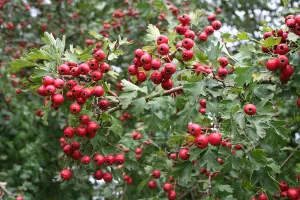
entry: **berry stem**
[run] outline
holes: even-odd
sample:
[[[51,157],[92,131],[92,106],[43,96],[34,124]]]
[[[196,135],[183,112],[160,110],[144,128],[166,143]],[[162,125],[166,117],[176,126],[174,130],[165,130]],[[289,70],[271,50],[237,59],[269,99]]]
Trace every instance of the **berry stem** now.
[[[296,151],[297,151],[300,146],[300,144],[294,149],[296,150],[292,152],[281,165],[280,168],[281,169],[284,167],[291,158]]]

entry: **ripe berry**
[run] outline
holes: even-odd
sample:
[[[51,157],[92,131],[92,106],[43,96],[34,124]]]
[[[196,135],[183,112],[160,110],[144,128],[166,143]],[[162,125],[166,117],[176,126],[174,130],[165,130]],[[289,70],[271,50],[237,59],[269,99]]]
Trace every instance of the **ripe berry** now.
[[[171,200],[175,200],[177,195],[175,191],[173,190],[172,190],[168,192],[168,199]]]
[[[112,178],[113,178],[111,173],[107,172],[106,171],[103,175],[103,179],[106,183],[111,182],[112,182]]]
[[[211,26],[206,26],[204,31],[206,31],[204,32],[208,35],[212,35],[214,32],[214,28]]]
[[[199,103],[202,107],[206,108],[206,99],[201,99],[199,102]]]
[[[201,126],[198,124],[189,124],[188,127],[188,132],[192,135],[197,136],[201,134]]]
[[[70,73],[70,67],[68,65],[64,64],[63,64],[59,66],[58,69],[58,73],[62,75],[69,75]]]
[[[144,53],[144,51],[140,49],[136,49],[134,53],[134,56],[139,59],[141,58]]]
[[[171,190],[172,186],[170,183],[164,183],[163,188],[163,190],[167,192]]]
[[[100,71],[103,73],[107,73],[110,69],[110,65],[105,62],[101,64],[100,67]]]
[[[289,49],[287,44],[283,43],[278,45],[277,44],[276,51],[277,53],[281,55],[283,55],[287,53],[288,53]]]
[[[148,182],[148,187],[152,189],[155,189],[157,186],[156,182],[153,180],[152,180]]]
[[[279,185],[280,191],[287,191],[289,188],[289,184],[287,182],[283,181],[282,182],[281,181]]]
[[[136,75],[138,72],[138,67],[137,67],[134,65],[130,65],[128,68],[128,73],[131,75]]]
[[[70,105],[70,112],[74,114],[76,114],[80,112],[81,111],[81,107],[78,103],[74,103]]]
[[[83,156],[81,159],[81,163],[85,165],[89,164],[90,162],[90,157],[88,156]]]
[[[216,16],[217,15],[214,14],[210,15],[207,17],[208,21],[215,21],[216,20]]]
[[[256,114],[256,106],[252,104],[246,104],[244,107],[244,112],[249,115],[253,115]]]
[[[92,71],[90,75],[91,75],[92,80],[97,81],[101,80],[103,76],[102,72],[98,70],[94,70],[96,71]]]
[[[115,156],[114,160],[116,164],[116,165],[120,165],[124,164],[125,160],[125,158],[124,154],[119,154]]]
[[[293,75],[294,71],[293,66],[289,65],[286,66],[281,69],[281,75],[284,77],[289,77]]]
[[[286,21],[286,25],[289,27],[294,27],[296,23],[295,19],[289,19],[287,20]]]
[[[194,142],[197,147],[201,149],[203,149],[207,147],[208,143],[208,139],[205,134],[202,135],[196,136],[198,137],[194,139],[196,140]]]
[[[81,97],[82,87],[81,87],[77,85],[78,86],[74,86],[72,89],[72,92],[75,97]]]
[[[46,96],[47,94],[45,88],[45,86],[43,85],[39,87],[37,91],[37,93],[41,96]]]
[[[151,63],[147,63],[149,64],[145,64],[144,63],[143,68],[145,71],[150,71],[152,68]]]
[[[238,144],[236,144],[235,147],[236,150],[241,150],[243,148],[242,145]]]
[[[155,70],[159,69],[161,65],[161,64],[160,60],[156,58],[157,59],[152,59],[151,64],[152,69]]]
[[[102,110],[106,110],[109,106],[110,105],[109,101],[105,99],[101,99],[98,104],[98,107]]]
[[[208,34],[207,36],[206,32],[201,32],[199,35],[199,41],[200,39],[203,43],[204,42],[208,39]]]
[[[169,156],[170,159],[175,160],[177,156],[176,157],[176,153],[171,153]]]
[[[160,55],[167,55],[169,52],[169,48],[168,44],[163,43],[159,45],[157,50]]]
[[[278,64],[278,60],[276,59],[271,59],[267,61],[265,65],[266,65],[266,67],[269,71],[273,71],[277,70]]]
[[[221,134],[217,133],[211,133],[208,137],[208,141],[211,145],[215,146],[219,146],[221,144],[222,138]]]
[[[182,23],[180,24],[187,25],[190,23],[191,19],[189,15],[185,14],[184,14],[180,16],[179,15],[178,20]]]
[[[60,89],[62,89],[64,86],[64,81],[61,79],[55,79],[53,84],[55,88]]]
[[[92,91],[92,94],[97,97],[100,97],[104,94],[104,90],[102,86],[95,86]]]
[[[85,104],[86,103],[86,99],[82,97],[78,97],[77,99],[76,97],[76,102],[81,105]]]
[[[227,66],[229,62],[228,58],[224,57],[221,57],[219,60],[220,66],[222,67],[226,67]]]
[[[163,89],[165,90],[169,90],[173,87],[173,83],[171,79],[166,79],[168,80],[163,80],[161,84]]]
[[[297,200],[298,199],[298,195],[299,193],[297,189],[293,188],[289,188],[287,192],[288,197],[292,200]]]
[[[102,155],[98,154],[94,157],[94,161],[95,165],[99,166],[105,163],[105,157]]]
[[[196,35],[194,31],[190,30],[187,30],[184,35],[185,38],[190,38],[188,39],[194,40]]]
[[[188,27],[182,24],[180,24],[175,28],[177,29],[175,29],[178,34],[180,35],[184,35],[185,33],[188,29]]]
[[[94,178],[97,180],[101,180],[103,178],[103,174],[102,170],[96,170],[94,173]]]
[[[104,51],[100,50],[99,49],[96,53],[95,51],[94,58],[95,59],[99,62],[103,61],[105,59],[105,55],[106,56]]]
[[[144,82],[147,78],[147,74],[143,71],[139,71],[137,75],[138,82],[140,83]]]
[[[160,84],[162,80],[162,77],[161,72],[157,71],[156,71],[152,72],[152,73],[150,77],[150,80],[155,84]]]
[[[88,123],[90,120],[89,116],[85,114],[81,115],[79,118],[79,122],[82,124],[88,124]]]
[[[135,153],[137,154],[141,154],[142,153],[142,149],[140,148],[136,148]]]
[[[115,160],[114,161],[114,156],[112,155],[107,155],[105,158],[105,163],[106,165],[110,165],[114,164]]]
[[[73,87],[77,85],[77,82],[74,80],[70,80],[68,81],[67,81],[66,85],[67,89],[72,90]]]
[[[16,200],[24,200],[22,196],[18,196],[17,198],[16,196]],[[3,193],[0,193],[1,196]]]
[[[194,41],[193,40],[189,38],[186,38],[182,40],[182,47],[184,47],[186,49],[191,49],[194,45]]]
[[[74,76],[72,77],[76,77],[80,76],[80,72],[78,67],[73,67],[70,71],[70,75]]]
[[[199,113],[201,114],[205,114],[206,112],[206,108],[202,107],[199,108]]]
[[[258,200],[268,200],[268,198],[266,194],[262,193],[260,195],[259,193]]]
[[[75,132],[74,128],[70,127],[66,127],[64,130],[64,136],[70,138],[72,138],[73,137]]]
[[[95,136],[95,134],[99,128],[99,125],[95,122],[88,122],[86,129],[87,130],[87,134],[90,136]]]
[[[152,177],[156,179],[159,179],[161,175],[160,171],[158,170],[154,170],[152,174]]]
[[[92,70],[97,70],[99,66],[98,61],[94,59],[90,60],[89,59],[88,63],[87,63],[91,71]]]
[[[184,61],[187,61],[192,59],[194,54],[193,51],[189,50],[184,50],[182,53],[182,57]]]
[[[179,153],[179,157],[183,160],[188,160],[190,156],[189,154],[189,150],[186,148],[182,148],[184,149],[180,149]]]
[[[221,79],[225,79],[226,78],[228,74],[228,70],[226,68],[220,67],[218,70],[218,75]]]
[[[298,98],[297,103],[297,107],[300,108],[300,98]]]
[[[63,151],[65,155],[71,155],[73,151],[71,145],[67,145],[63,147]]]
[[[84,88],[81,93],[81,97],[85,98],[85,99],[90,97],[92,95],[92,91],[88,88]]]
[[[64,98],[62,94],[57,93],[57,94],[52,95],[51,98],[52,102],[58,105],[60,105],[64,102]]]
[[[163,44],[163,43],[168,44],[168,37],[164,35],[160,35],[157,39],[157,43],[158,45]]]
[[[142,64],[147,64],[151,63],[152,59],[150,55],[147,53],[146,53],[141,57],[140,61],[141,59]]]
[[[75,130],[76,135],[79,137],[85,137],[86,135],[86,131],[87,133],[86,128],[86,127],[82,125],[78,126]]]
[[[214,30],[219,30],[222,26],[221,22],[217,20],[216,20],[212,22],[212,26]]]
[[[218,162],[222,165],[224,164],[224,160],[222,158],[218,158]]]
[[[78,150],[80,147],[80,143],[76,141],[72,141],[70,144],[73,150]]]
[[[79,150],[75,150],[74,152],[73,150],[72,157],[74,160],[79,160],[80,159],[82,155],[80,151]]]
[[[80,74],[85,75],[87,75],[89,73],[90,69],[88,65],[89,64],[83,63],[78,66],[78,67]]]
[[[171,75],[175,73],[176,71],[176,66],[172,63],[167,63],[164,68],[165,69],[164,73],[165,71],[165,74]]]
[[[72,172],[70,170],[66,169],[65,169],[61,171],[60,175],[63,180],[69,180],[72,176]]]
[[[47,85],[45,88],[45,94],[48,95],[53,95],[55,93],[56,89],[53,85]]]

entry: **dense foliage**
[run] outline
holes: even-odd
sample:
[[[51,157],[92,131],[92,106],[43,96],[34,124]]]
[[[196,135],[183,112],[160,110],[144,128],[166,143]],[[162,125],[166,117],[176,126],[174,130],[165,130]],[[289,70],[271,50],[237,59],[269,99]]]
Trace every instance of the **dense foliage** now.
[[[1,0],[0,5],[1,48],[0,83],[0,139],[0,195],[5,199],[88,199],[96,198],[115,199],[233,199],[298,199],[300,174],[299,148],[300,68],[299,50],[300,19],[297,1],[268,2],[256,0],[250,4],[246,1],[227,1],[211,4],[204,1],[113,1],[109,3],[105,1],[27,1],[23,5],[18,1]],[[270,20],[263,20],[262,14],[269,11]],[[274,4],[282,13],[276,12]]]

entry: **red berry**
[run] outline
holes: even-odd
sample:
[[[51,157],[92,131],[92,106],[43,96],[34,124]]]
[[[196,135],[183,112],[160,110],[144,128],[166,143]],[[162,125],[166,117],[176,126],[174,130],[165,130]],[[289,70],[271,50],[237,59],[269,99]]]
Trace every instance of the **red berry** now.
[[[206,108],[206,99],[201,99],[199,103],[202,107]]]
[[[197,147],[201,149],[203,149],[207,147],[208,143],[208,139],[204,133],[203,135],[199,135],[195,140],[194,142]]]
[[[215,21],[216,20],[216,16],[217,15],[214,14],[210,15],[207,17],[208,21]]]
[[[286,66],[281,69],[281,75],[285,77],[289,77],[293,75],[294,71],[293,67],[294,66],[288,65]]]
[[[256,106],[252,104],[246,104],[244,107],[244,112],[249,115],[253,115],[256,114]]]
[[[105,59],[105,55],[106,56],[104,51],[100,50],[96,51],[94,55],[94,59],[95,59],[99,62],[103,61]]]
[[[45,88],[45,94],[48,95],[53,95],[55,93],[56,89],[53,85],[47,85]]]
[[[199,41],[200,39],[203,43],[204,42],[208,39],[208,34],[207,36],[206,32],[201,32],[199,36]]]
[[[138,67],[137,67],[134,65],[130,65],[128,68],[128,73],[131,75],[137,75],[138,71]]]
[[[287,194],[290,199],[291,200],[297,200],[298,198],[299,193],[297,189],[293,188],[289,188],[287,191]]]
[[[90,162],[90,157],[88,156],[83,156],[81,159],[81,163],[85,165],[89,164]]]
[[[222,158],[218,158],[218,162],[222,165],[224,164],[224,160]]]
[[[53,84],[55,88],[60,89],[62,89],[64,86],[64,81],[61,79],[55,79]]]
[[[186,148],[182,148],[184,149],[180,149],[179,153],[179,157],[183,160],[188,160],[190,156],[189,154],[189,150]]]
[[[151,63],[147,63],[149,64],[145,64],[144,63],[143,68],[145,71],[150,71],[152,68]]]
[[[97,70],[99,66],[98,61],[94,59],[90,60],[89,59],[88,63],[87,63],[91,71],[92,70]]]
[[[80,76],[80,72],[78,67],[73,67],[70,71],[70,75],[74,76],[72,77],[76,77]]]
[[[161,64],[160,60],[158,59],[152,59],[151,64],[152,69],[154,70],[158,70],[160,68]]]
[[[148,182],[148,187],[152,189],[155,189],[157,186],[156,182],[153,180],[152,180]]]
[[[258,200],[268,200],[268,198],[266,194],[262,193],[260,195],[259,193]]]
[[[110,166],[110,165],[114,164],[115,160],[114,161],[114,156],[112,155],[107,155],[105,158],[105,164]]]
[[[119,154],[115,156],[114,160],[117,165],[121,165],[124,164],[125,160],[125,158],[124,154]]]
[[[273,71],[277,70],[278,64],[277,59],[271,59],[267,61],[265,65],[266,65],[266,67],[269,71]]]
[[[282,43],[282,44],[277,45],[276,50],[277,53],[281,55],[283,55],[287,53],[288,53],[289,49],[287,44]]]
[[[99,166],[105,163],[105,157],[102,155],[98,154],[94,157],[94,161],[95,165]]]
[[[185,38],[190,38],[188,39],[194,40],[196,35],[194,31],[190,30],[187,30],[184,35]]]
[[[286,20],[286,25],[289,27],[293,27],[297,24],[296,23],[295,19],[290,19]]]
[[[72,138],[74,136],[75,130],[71,127],[66,127],[64,130],[64,136],[70,138]]]
[[[206,31],[204,32],[208,35],[212,35],[214,32],[214,28],[211,26],[206,26],[204,31]]]
[[[146,53],[141,57],[140,61],[141,59],[142,64],[150,64],[152,60],[151,56],[147,53]]]
[[[188,127],[188,132],[192,135],[197,136],[201,134],[201,126],[198,124],[189,124]]]
[[[51,97],[52,102],[58,105],[60,105],[64,102],[64,98],[62,94],[56,93],[58,94],[53,94]]]
[[[184,47],[186,49],[191,49],[194,45],[194,41],[193,40],[189,38],[186,38],[182,40],[182,47]]]
[[[220,66],[222,67],[226,67],[227,66],[229,62],[228,58],[224,57],[221,57],[219,60]]]
[[[92,91],[88,88],[84,88],[81,93],[81,97],[85,98],[85,99],[89,98],[92,94]]]
[[[68,81],[67,81],[66,85],[67,89],[72,90],[73,87],[77,85],[77,82],[74,80],[70,80]]]
[[[106,110],[109,106],[110,105],[109,101],[105,99],[101,99],[98,104],[98,107],[102,110]]]
[[[87,132],[86,129],[86,127],[82,125],[78,126],[75,130],[76,135],[79,137],[85,137]]]
[[[177,156],[176,157],[176,153],[171,153],[169,157],[170,159],[175,160]]]
[[[206,112],[206,108],[202,107],[199,108],[199,113],[201,114],[205,114]]]
[[[168,37],[164,35],[160,35],[157,39],[157,43],[158,45],[163,44],[163,43],[168,44]]]
[[[104,90],[102,86],[95,86],[92,91],[92,94],[97,97],[100,97],[104,94]]]
[[[182,24],[180,24],[175,28],[177,29],[175,29],[178,34],[180,35],[184,35],[185,33],[188,29],[188,27]]]
[[[158,53],[161,55],[167,55],[169,52],[169,48],[168,44],[163,43],[159,45],[157,49]]]
[[[139,71],[137,75],[138,82],[140,83],[144,82],[147,78],[147,74],[143,71]]]
[[[241,150],[243,148],[242,145],[238,144],[236,144],[235,147],[236,150]]]
[[[228,70],[226,68],[220,67],[218,70],[218,75],[221,79],[225,79],[226,78],[228,74]]]
[[[78,150],[74,150],[72,154],[72,158],[75,160],[79,160],[80,159],[82,155],[80,151]]]
[[[179,15],[178,20],[182,23],[180,24],[187,25],[190,23],[191,19],[189,15],[185,14],[184,14],[180,16]]]
[[[144,51],[140,49],[136,49],[134,53],[134,56],[139,59],[141,58],[144,53]]]
[[[101,64],[100,67],[100,71],[103,73],[107,73],[110,69],[110,65],[105,62]]]
[[[184,50],[182,53],[182,57],[184,61],[188,61],[192,59],[194,55],[193,51],[189,50]]]
[[[161,72],[157,71],[156,71],[152,72],[152,73],[150,77],[150,80],[155,84],[160,84],[162,81],[162,77]]]
[[[222,26],[221,22],[217,20],[216,20],[212,22],[212,26],[214,30],[219,30]]]
[[[70,73],[70,67],[68,65],[64,64],[63,64],[59,66],[58,69],[58,73],[62,75],[69,75]]]
[[[96,170],[94,173],[94,178],[97,180],[101,180],[103,178],[103,174],[102,170]]]
[[[208,141],[211,145],[215,146],[219,146],[221,144],[222,138],[221,134],[217,133],[211,133],[208,137]]]
[[[76,114],[80,112],[81,111],[81,107],[78,103],[74,103],[70,105],[70,112],[74,114]]]
[[[159,170],[154,170],[152,174],[152,177],[156,179],[160,178],[161,174]]]
[[[96,71],[92,71],[90,75],[91,75],[92,80],[97,81],[101,80],[103,76],[102,72],[98,70],[94,70]]]
[[[77,85],[78,86],[74,86],[72,89],[72,92],[75,97],[81,97],[82,87],[81,87]]]
[[[72,172],[70,170],[66,169],[65,169],[61,171],[60,175],[63,180],[69,180],[72,176]]]
[[[282,182],[281,181],[279,185],[280,191],[287,191],[289,188],[289,184],[287,182],[283,181]]]
[[[113,178],[111,173],[107,172],[106,171],[103,175],[103,179],[106,183],[111,182],[112,182],[112,178]]]
[[[173,190],[172,190],[168,192],[168,199],[171,200],[175,200],[177,195],[175,191]]]
[[[41,96],[47,96],[47,94],[45,88],[47,88],[43,85],[39,87],[37,91],[37,93]]]
[[[96,133],[99,128],[99,126],[96,122],[90,121],[92,122],[88,122],[86,129],[87,133],[91,139],[91,136],[95,136]]]
[[[78,150],[80,147],[80,143],[76,141],[72,141],[70,144],[73,150]]]
[[[172,185],[169,183],[164,183],[163,188],[163,190],[167,192],[171,190],[172,189]]]
[[[88,124],[88,123],[90,120],[89,116],[85,114],[81,115],[79,118],[79,122],[82,124]]]
[[[141,154],[142,153],[142,149],[140,148],[136,148],[135,152],[137,153],[135,154]]]
[[[163,80],[161,84],[163,89],[165,90],[169,90],[173,87],[173,83],[171,79],[166,79],[168,80]]]
[[[71,145],[66,145],[63,147],[63,151],[65,155],[71,155],[73,153],[73,149],[72,149]]]

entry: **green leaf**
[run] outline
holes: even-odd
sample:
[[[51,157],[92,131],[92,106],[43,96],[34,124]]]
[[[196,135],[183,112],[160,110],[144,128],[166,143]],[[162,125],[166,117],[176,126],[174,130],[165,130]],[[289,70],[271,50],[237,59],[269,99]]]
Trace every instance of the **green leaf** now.
[[[137,97],[138,93],[137,91],[132,91],[129,93],[123,93],[118,97],[121,99],[120,104],[122,107],[122,109],[126,109],[132,102],[133,99]]]
[[[219,185],[217,186],[219,191],[224,192],[233,193],[233,188],[229,185]]]
[[[149,24],[148,27],[147,32],[146,39],[150,41],[156,41],[159,36],[161,35],[159,29],[155,26],[151,24]]]
[[[288,40],[295,42],[299,39],[299,36],[292,32],[291,31],[288,35],[287,41]]]
[[[239,40],[249,40],[250,39],[248,35],[245,31],[242,31],[238,33],[237,36]]]
[[[123,87],[124,85],[123,90],[126,92],[136,91],[140,90],[140,88],[132,83],[124,79],[122,81]]]
[[[132,102],[135,108],[134,110],[136,114],[137,115],[139,116],[144,110],[145,108],[146,110],[149,109],[149,105],[147,103],[145,99],[145,97],[141,97],[143,98],[140,98],[136,100],[135,100]]]
[[[19,71],[21,68],[28,67],[33,67],[37,65],[36,63],[28,61],[28,60],[24,58],[19,58],[21,59],[17,59],[9,63],[11,66],[12,67],[8,68],[8,71],[11,73]]]
[[[100,34],[96,33],[98,32],[93,31],[89,31],[89,34],[92,35],[95,39],[100,40],[104,39],[104,37]]]
[[[249,156],[250,161],[254,163],[256,165],[261,166],[265,166],[267,164],[267,160],[264,152],[262,149],[257,149],[250,151]]]
[[[137,191],[139,194],[148,182],[149,182],[150,178],[146,178],[148,179],[144,179],[137,187]]]
[[[39,49],[32,49],[30,53],[26,57],[27,60],[33,60],[37,59],[42,60],[49,60],[47,61],[51,60],[51,55],[50,57],[49,53],[42,49],[38,50]]]
[[[126,37],[125,37],[122,39],[120,35],[118,35],[118,40],[119,46],[123,45],[126,44],[124,45],[129,45],[133,43],[131,41],[130,43]]]
[[[240,87],[251,82],[252,78],[252,74],[254,71],[254,69],[250,67],[237,67],[236,69],[235,67],[235,72],[233,72],[237,75],[236,78],[234,80],[238,87],[239,85]]]
[[[263,44],[261,45],[264,47],[268,47],[266,48],[271,47],[272,47],[279,44],[281,40],[281,37],[268,37],[267,39],[263,40]]]
[[[122,126],[121,121],[115,118],[111,115],[110,117],[112,125],[111,125],[109,129],[115,133],[115,134],[120,135],[121,135],[122,131]]]
[[[51,101],[48,101],[46,105],[42,107],[43,115],[42,119],[45,125],[48,125],[48,117],[50,113],[51,109]]]
[[[287,6],[289,2],[289,0],[282,0],[282,2],[285,8],[286,6],[287,8]]]

